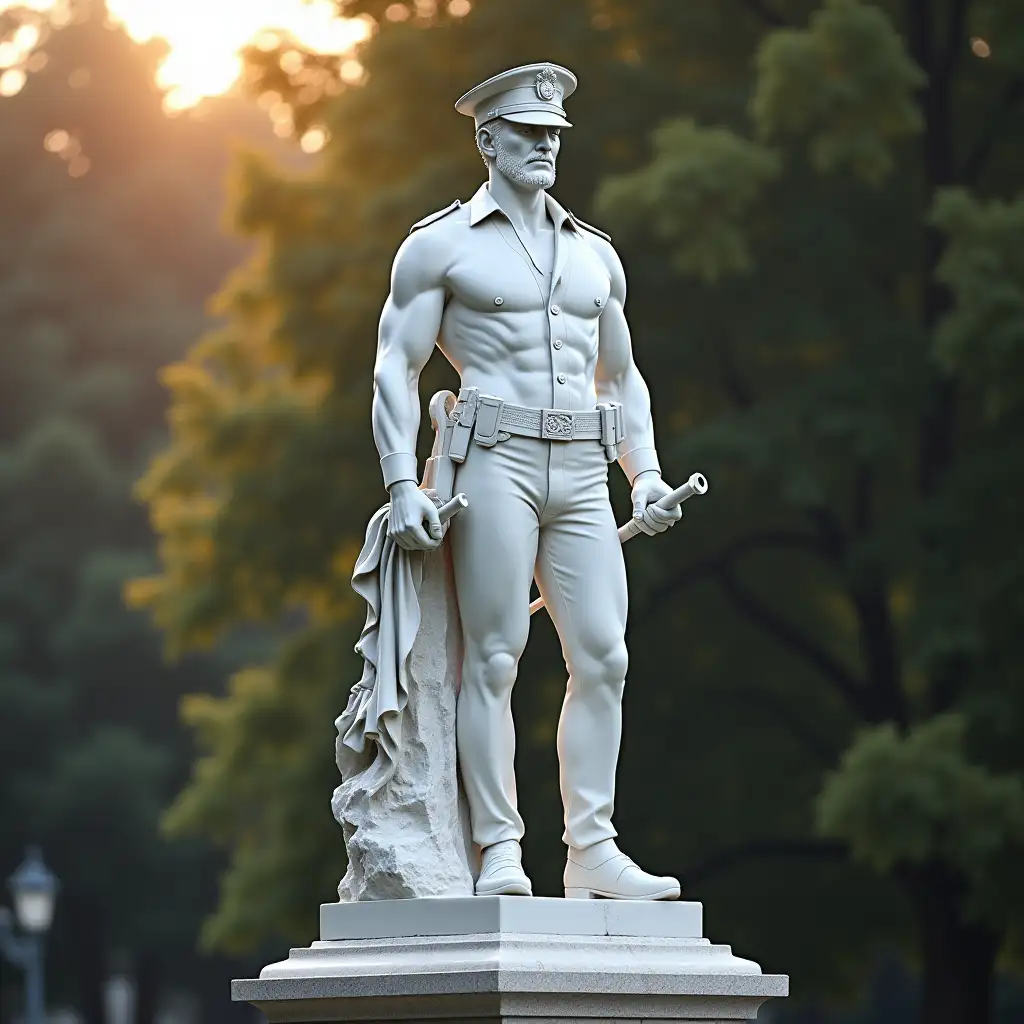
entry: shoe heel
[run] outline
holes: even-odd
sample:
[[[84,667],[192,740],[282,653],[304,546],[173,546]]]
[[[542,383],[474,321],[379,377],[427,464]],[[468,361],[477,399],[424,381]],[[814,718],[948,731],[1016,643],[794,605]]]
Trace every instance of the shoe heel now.
[[[564,889],[566,899],[590,899],[594,897],[591,890],[587,888],[572,887],[568,887]]]

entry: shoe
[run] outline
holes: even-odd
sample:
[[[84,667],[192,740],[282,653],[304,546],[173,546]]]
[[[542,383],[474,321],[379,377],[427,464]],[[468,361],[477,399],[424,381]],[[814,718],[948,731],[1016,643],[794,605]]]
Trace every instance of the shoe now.
[[[619,851],[613,840],[605,840],[583,850],[570,849],[564,874],[565,897],[571,899],[602,898],[632,900],[674,900],[680,898],[681,884],[673,877],[651,875],[641,869],[625,854]]]
[[[487,847],[483,850],[481,870],[475,885],[475,893],[482,896],[505,895],[532,896],[532,885],[522,868],[520,843],[515,840],[506,840]]]

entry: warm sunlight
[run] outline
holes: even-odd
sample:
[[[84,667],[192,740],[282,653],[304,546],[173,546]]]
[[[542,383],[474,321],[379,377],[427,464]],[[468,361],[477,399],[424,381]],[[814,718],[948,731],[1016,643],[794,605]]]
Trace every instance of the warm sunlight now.
[[[132,37],[140,41],[160,36],[170,44],[171,52],[159,71],[158,82],[168,90],[168,106],[180,108],[193,105],[203,97],[225,92],[236,79],[241,68],[239,50],[273,28],[284,29],[304,45],[321,52],[342,53],[367,35],[367,23],[361,20],[338,19],[335,5],[328,0],[217,0],[216,4],[206,0],[108,0],[111,15],[123,23]]]
[[[167,90],[168,109],[181,109],[195,105],[203,98],[225,92],[237,79],[241,66],[240,49],[267,36],[273,29],[283,30],[304,45],[323,53],[344,53],[368,34],[369,26],[365,20],[339,18],[332,0],[128,0],[108,0],[109,13],[138,42],[160,37],[170,43],[170,53],[158,72],[158,83]],[[10,95],[24,84],[23,74],[10,67],[35,44],[27,36],[6,46],[10,52],[0,54],[0,91]],[[68,18],[65,0],[0,0],[0,9],[19,6],[50,12],[57,24]]]

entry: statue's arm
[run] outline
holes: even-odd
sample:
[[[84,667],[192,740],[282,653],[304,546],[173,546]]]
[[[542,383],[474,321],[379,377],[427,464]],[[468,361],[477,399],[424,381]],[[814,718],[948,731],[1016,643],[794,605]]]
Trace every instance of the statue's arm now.
[[[418,481],[415,447],[420,420],[419,377],[433,350],[438,336],[445,299],[443,254],[432,232],[418,231],[408,237],[396,255],[392,271],[391,290],[381,316],[374,376],[374,393],[372,405],[372,431],[380,457],[385,486],[389,488],[398,481]]]
[[[624,310],[626,291],[625,273],[618,255],[609,243],[600,241],[598,250],[610,273],[612,290],[599,322],[599,342],[596,381],[597,396],[600,402],[620,402],[623,407],[626,439],[621,446],[618,461],[631,484],[643,473],[661,474],[655,443],[649,389],[633,358],[630,334]]]

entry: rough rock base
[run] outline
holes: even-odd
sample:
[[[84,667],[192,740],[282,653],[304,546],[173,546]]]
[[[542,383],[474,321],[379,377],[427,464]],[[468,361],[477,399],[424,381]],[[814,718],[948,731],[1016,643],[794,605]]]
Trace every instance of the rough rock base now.
[[[403,713],[402,744],[394,776],[380,791],[371,795],[368,788],[371,755],[361,756],[339,744],[338,759],[343,781],[332,800],[333,813],[343,828],[349,867],[339,886],[339,900],[349,902],[472,894],[476,856],[469,838],[468,812],[457,773],[455,721],[462,643],[447,542],[437,552],[425,554],[422,586],[420,590],[421,622],[411,657],[411,679],[408,704]]]

